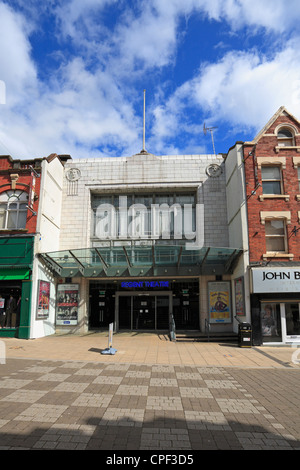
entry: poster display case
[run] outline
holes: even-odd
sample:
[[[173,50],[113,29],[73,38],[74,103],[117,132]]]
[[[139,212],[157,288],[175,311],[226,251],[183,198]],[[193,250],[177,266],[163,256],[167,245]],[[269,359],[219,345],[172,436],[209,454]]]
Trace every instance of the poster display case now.
[[[56,316],[56,325],[78,325],[78,314],[79,292],[79,284],[59,284],[57,288]]]

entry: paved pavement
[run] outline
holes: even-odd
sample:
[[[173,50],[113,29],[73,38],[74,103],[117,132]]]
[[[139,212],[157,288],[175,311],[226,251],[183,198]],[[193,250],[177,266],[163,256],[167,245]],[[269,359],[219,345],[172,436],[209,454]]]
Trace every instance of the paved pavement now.
[[[109,345],[106,334],[92,334],[83,336],[52,336],[31,340],[21,340],[13,338],[2,338],[0,344],[4,358],[0,364],[0,450],[24,449],[65,450],[102,450],[120,455],[124,451],[136,458],[154,459],[158,451],[165,453],[181,453],[185,459],[188,454],[195,459],[198,450],[300,450],[300,426],[299,405],[300,365],[296,356],[300,349],[288,347],[267,347],[239,348],[235,343],[170,342],[163,336],[147,334],[116,334],[113,339],[114,355],[100,354]],[[136,451],[149,451],[145,455]]]

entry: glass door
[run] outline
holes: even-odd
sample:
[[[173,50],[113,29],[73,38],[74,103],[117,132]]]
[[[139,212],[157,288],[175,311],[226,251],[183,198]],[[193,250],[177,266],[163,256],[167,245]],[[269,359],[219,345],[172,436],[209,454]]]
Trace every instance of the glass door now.
[[[172,293],[160,292],[144,292],[139,294],[135,293],[126,294],[121,293],[117,293],[116,310],[116,317],[118,320],[117,329],[143,330],[169,330],[169,316],[172,309]]]
[[[284,305],[285,309],[285,313],[286,341],[291,341],[295,340],[299,341],[300,335],[300,304],[298,303],[285,303]]]
[[[119,299],[119,329],[123,329],[130,330],[132,329],[132,296],[120,296]]]
[[[114,321],[114,301],[113,297],[106,292],[98,289],[100,288],[95,288],[90,290],[89,303],[89,330],[107,328],[110,323]]]
[[[166,330],[170,329],[169,328],[169,324],[170,302],[170,297],[168,296],[156,296],[156,317],[157,329]]]
[[[137,295],[133,297],[133,329],[137,330],[142,329],[155,329],[155,296],[145,295]]]

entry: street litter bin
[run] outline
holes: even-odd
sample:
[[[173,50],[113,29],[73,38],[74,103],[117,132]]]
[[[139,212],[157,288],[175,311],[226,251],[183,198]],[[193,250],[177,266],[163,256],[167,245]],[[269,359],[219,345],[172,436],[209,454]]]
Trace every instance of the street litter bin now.
[[[239,347],[251,347],[252,345],[252,329],[250,324],[245,322],[241,322],[243,323],[239,323],[239,327],[238,336]]]

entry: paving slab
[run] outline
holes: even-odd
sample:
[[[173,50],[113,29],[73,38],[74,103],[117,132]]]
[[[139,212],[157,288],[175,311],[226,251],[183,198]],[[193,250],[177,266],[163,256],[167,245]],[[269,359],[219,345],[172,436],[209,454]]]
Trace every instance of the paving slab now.
[[[234,367],[267,367],[276,368],[285,365],[294,368],[299,368],[300,356],[300,348],[287,346],[275,347],[267,346],[247,348],[238,347],[237,343],[192,341],[180,342],[171,342],[163,336],[155,334],[140,333],[116,334],[113,338],[113,347],[116,351],[115,355],[102,354],[103,350],[108,349],[108,335],[99,333],[83,335],[52,335],[41,338],[25,340],[14,338],[1,338],[5,348],[6,357],[22,358],[53,359],[88,361],[114,363],[127,363],[185,365],[218,365]],[[299,361],[294,361],[293,356],[299,352]]]
[[[300,393],[300,367],[293,354],[299,350],[290,347],[240,348],[235,344],[188,342],[173,343],[160,339],[159,335],[114,335],[113,344],[117,351],[115,355],[104,355],[100,352],[107,347],[107,336],[94,334],[85,336],[55,336],[32,340],[5,339],[6,361],[0,364],[0,450],[102,450],[106,459],[132,450],[132,455],[146,460],[159,453],[190,455],[195,461],[200,450],[300,450]]]

